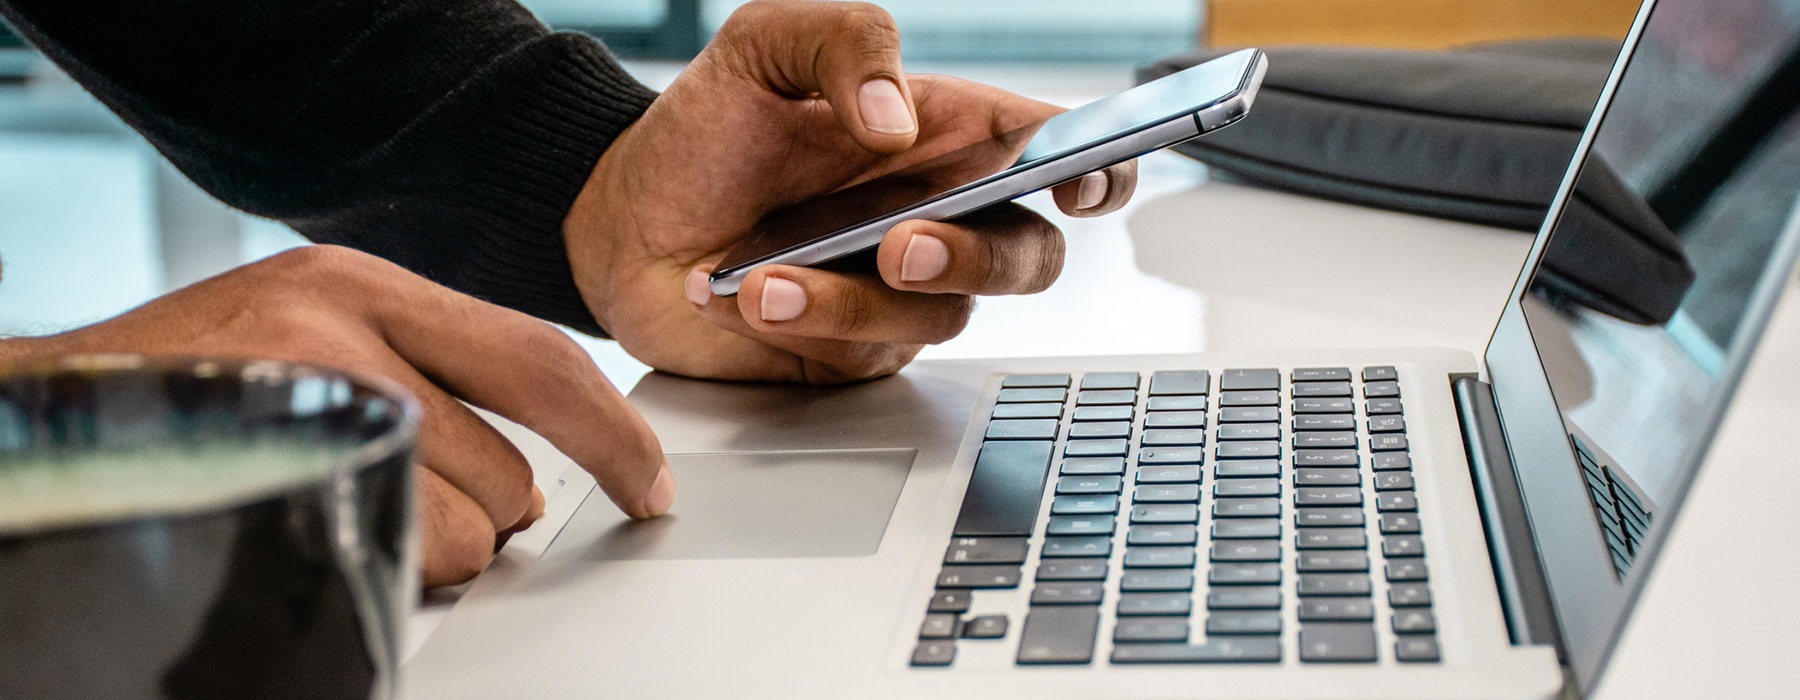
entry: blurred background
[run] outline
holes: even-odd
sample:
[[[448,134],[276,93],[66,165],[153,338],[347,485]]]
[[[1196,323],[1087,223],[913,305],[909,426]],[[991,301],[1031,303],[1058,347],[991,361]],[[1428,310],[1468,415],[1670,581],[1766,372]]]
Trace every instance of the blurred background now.
[[[282,225],[233,212],[192,186],[112,116],[0,24],[0,251],[5,277],[0,284],[0,335],[47,333],[107,318],[173,288],[305,242]],[[896,17],[909,70],[957,74],[1070,107],[1130,86],[1133,67],[1171,53],[1206,47],[1299,44],[1436,47],[1481,40],[1550,35],[1621,36],[1638,4],[1634,0],[1125,0],[892,0],[878,3]],[[664,87],[741,2],[724,0],[526,0],[524,4],[553,26],[595,34],[626,59],[628,68],[651,87]],[[1203,168],[1173,155],[1148,163],[1145,189],[1190,187],[1205,177]],[[1130,265],[1129,241],[1095,239],[1096,253]],[[1139,352],[1198,350],[1199,338],[1137,348]],[[1199,301],[1171,299],[1169,312],[1197,314]],[[1064,345],[1067,352],[1117,351]]]

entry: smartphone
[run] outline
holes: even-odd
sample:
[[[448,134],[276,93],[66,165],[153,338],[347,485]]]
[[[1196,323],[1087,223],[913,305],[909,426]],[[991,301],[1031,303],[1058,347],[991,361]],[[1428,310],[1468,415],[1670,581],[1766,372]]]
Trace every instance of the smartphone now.
[[[907,220],[952,220],[1233,124],[1247,114],[1266,70],[1267,58],[1257,49],[1246,49],[1209,61],[985,141],[966,146],[892,174],[778,211],[763,219],[716,267],[709,284],[716,296],[733,296],[750,270],[768,264],[842,268],[848,260],[868,257],[890,227]]]

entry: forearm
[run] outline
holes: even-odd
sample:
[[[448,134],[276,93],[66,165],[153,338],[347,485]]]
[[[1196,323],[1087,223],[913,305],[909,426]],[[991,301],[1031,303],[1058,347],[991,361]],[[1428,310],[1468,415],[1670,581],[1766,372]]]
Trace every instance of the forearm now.
[[[654,94],[629,79],[599,44],[588,37],[552,33],[510,0],[352,0],[340,2],[201,0],[155,3],[109,3],[90,0],[0,0],[0,9],[18,30],[148,139],[195,182],[234,207],[282,220],[316,241],[345,244],[376,253],[459,290],[563,323],[596,330],[570,276],[561,234],[561,220],[599,155],[645,108]]]

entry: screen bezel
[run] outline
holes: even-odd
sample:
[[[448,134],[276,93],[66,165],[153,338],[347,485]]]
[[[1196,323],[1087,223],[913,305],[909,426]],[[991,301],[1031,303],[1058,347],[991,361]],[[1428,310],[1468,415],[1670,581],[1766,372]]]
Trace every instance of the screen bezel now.
[[[1676,489],[1662,506],[1629,573],[1622,582],[1615,574],[1600,526],[1595,520],[1573,447],[1522,307],[1554,227],[1559,222],[1631,58],[1655,9],[1656,0],[1645,0],[1627,36],[1547,216],[1527,256],[1483,357],[1491,384],[1559,630],[1563,656],[1580,694],[1592,692],[1621,636],[1630,610],[1640,595],[1703,460],[1770,315],[1796,253],[1790,230],[1775,259],[1789,261],[1780,274],[1765,274],[1756,287],[1724,367],[1714,402],[1697,423],[1704,435],[1682,459]]]

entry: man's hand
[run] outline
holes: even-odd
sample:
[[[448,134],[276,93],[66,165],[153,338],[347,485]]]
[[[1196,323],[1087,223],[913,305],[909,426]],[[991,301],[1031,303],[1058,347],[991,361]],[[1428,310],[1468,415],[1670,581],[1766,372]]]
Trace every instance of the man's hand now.
[[[919,163],[1047,118],[1061,109],[982,85],[936,76],[903,76],[893,22],[879,7],[860,3],[754,2],[736,12],[702,54],[603,155],[564,223],[565,239],[577,283],[597,320],[632,354],[658,369],[697,377],[818,382],[850,381],[896,372],[926,344],[950,339],[966,326],[977,295],[1032,293],[1050,286],[1061,270],[1064,244],[1058,229],[1016,204],[997,207],[954,223],[911,221],[887,232],[877,254],[880,277],[774,265],[750,273],[735,298],[712,298],[705,281],[717,260],[769,212]],[[1135,164],[1127,163],[1053,188],[1058,207],[1073,215],[1097,215],[1121,207],[1135,185]],[[939,173],[947,181],[965,174]]]
[[[423,581],[430,587],[469,580],[490,562],[498,536],[523,529],[542,514],[544,504],[526,460],[500,433],[456,399],[461,399],[519,422],[545,438],[587,470],[625,513],[641,519],[668,511],[675,491],[659,443],[649,428],[576,344],[554,328],[530,317],[458,294],[377,258],[343,248],[322,246],[297,249],[177,291],[107,322],[55,336],[7,341],[9,357],[101,352],[280,359],[312,363],[389,379],[409,389],[422,406],[416,471],[423,544]]]

